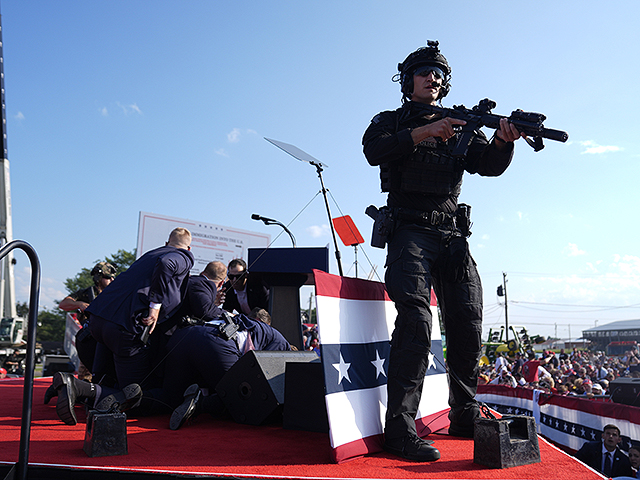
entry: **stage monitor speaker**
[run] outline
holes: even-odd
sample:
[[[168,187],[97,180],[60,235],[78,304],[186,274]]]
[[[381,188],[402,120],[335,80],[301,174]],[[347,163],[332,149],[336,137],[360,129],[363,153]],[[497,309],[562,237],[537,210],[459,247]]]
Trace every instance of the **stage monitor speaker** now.
[[[286,368],[285,377],[285,399],[283,417],[283,428],[287,429],[329,433],[329,428],[325,400],[324,375],[321,363],[289,363]]]
[[[617,378],[609,383],[609,389],[613,402],[633,406],[640,406],[640,378],[625,378]]]
[[[44,377],[53,376],[57,372],[61,372],[72,373],[75,371],[75,367],[72,362],[69,356],[65,355],[46,355],[44,359],[43,371],[42,376]]]
[[[492,468],[507,468],[541,462],[540,453],[534,417],[522,416],[504,416],[500,419],[492,419],[480,418],[475,420],[474,437],[474,462]]]
[[[259,425],[281,413],[285,398],[285,368],[287,363],[292,362],[302,363],[319,362],[319,358],[314,352],[292,351],[250,351],[242,356],[225,375],[216,387],[216,391],[235,421],[242,424]]]

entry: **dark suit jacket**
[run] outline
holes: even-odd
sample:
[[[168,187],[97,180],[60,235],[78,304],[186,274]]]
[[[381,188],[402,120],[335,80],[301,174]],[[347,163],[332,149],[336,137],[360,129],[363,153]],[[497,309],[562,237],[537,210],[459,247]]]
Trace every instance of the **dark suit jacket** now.
[[[222,315],[222,308],[215,306],[215,302],[217,291],[215,283],[203,275],[189,276],[187,293],[183,303],[176,315],[177,321],[186,315],[196,319],[208,321],[218,318]]]
[[[269,302],[269,288],[264,284],[259,276],[250,272],[246,287],[247,291],[247,298],[250,308],[253,309],[257,307],[268,310]],[[226,282],[224,287],[226,294],[225,301],[223,305],[224,310],[231,312],[235,309],[238,313],[243,313],[240,306],[237,296],[230,282]]]
[[[575,455],[575,457],[595,470],[602,473],[602,463],[603,459],[602,454],[602,441],[596,441],[592,442],[586,442]],[[628,456],[618,448],[615,449],[611,477],[627,476],[632,477],[634,476]]]
[[[272,327],[258,320],[250,318],[245,315],[237,315],[234,320],[240,325],[240,330],[247,330],[251,336],[255,349],[257,350],[278,351],[291,350],[289,343],[279,331]]]
[[[137,260],[124,272],[116,277],[90,305],[86,310],[90,314],[122,326],[129,332],[136,333],[139,327],[135,325],[133,320],[137,312],[146,312],[150,302],[162,304],[158,322],[160,323],[176,311],[186,294],[188,274],[194,263],[194,257],[190,251],[170,246],[165,246],[149,251]]]

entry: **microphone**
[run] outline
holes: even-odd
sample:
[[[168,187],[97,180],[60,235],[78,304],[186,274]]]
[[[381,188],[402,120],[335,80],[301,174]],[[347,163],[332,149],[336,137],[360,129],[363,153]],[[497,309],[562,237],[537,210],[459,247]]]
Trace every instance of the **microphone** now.
[[[254,220],[263,221],[266,225],[267,223],[268,222],[277,222],[276,220],[265,217],[263,217],[258,214],[252,214],[251,217]]]
[[[266,225],[278,225],[283,228],[290,237],[294,248],[296,247],[296,243],[295,238],[289,229],[285,225],[278,221],[270,218],[264,217],[258,214],[252,214],[251,217],[253,220],[257,220],[261,221]]]

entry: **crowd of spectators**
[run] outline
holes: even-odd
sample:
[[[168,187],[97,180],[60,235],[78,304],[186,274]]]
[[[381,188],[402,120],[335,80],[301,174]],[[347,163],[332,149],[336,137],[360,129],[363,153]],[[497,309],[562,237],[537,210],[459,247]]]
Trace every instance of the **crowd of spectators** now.
[[[318,356],[320,356],[320,347],[318,331],[316,324],[308,324],[302,323],[302,338],[303,342],[304,350],[309,351],[315,351]]]
[[[610,395],[610,383],[618,377],[633,377],[640,378],[640,356],[635,346],[622,356],[608,356],[603,352],[593,352],[574,349],[568,353],[563,349],[558,353],[544,350],[541,355],[530,351],[525,355],[518,352],[511,358],[502,353],[498,353],[493,364],[482,365],[478,384],[506,385],[514,387],[534,388],[561,395],[572,395],[596,398]]]

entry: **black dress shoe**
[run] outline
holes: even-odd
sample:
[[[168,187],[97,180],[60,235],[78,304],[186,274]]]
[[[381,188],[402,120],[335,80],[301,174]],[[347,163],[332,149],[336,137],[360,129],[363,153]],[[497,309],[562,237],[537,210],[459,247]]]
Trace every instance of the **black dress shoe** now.
[[[440,459],[440,453],[436,448],[431,446],[428,442],[417,437],[406,437],[398,439],[392,440],[385,439],[384,448],[385,451],[409,460],[421,462],[428,462]]]
[[[193,384],[185,390],[183,403],[175,409],[170,418],[170,429],[175,430],[179,429],[183,424],[193,416],[197,414],[198,405],[202,397],[202,392],[197,384]]]
[[[74,409],[78,393],[75,384],[75,378],[71,373],[55,372],[53,379],[53,384],[59,384],[58,393],[58,399],[56,405],[56,412],[59,418],[67,425],[77,425],[77,420]]]
[[[107,396],[100,400],[96,406],[95,409],[102,412],[115,412],[120,413],[136,407],[140,404],[143,394],[141,387],[137,384],[130,384],[120,391],[116,393]]]

